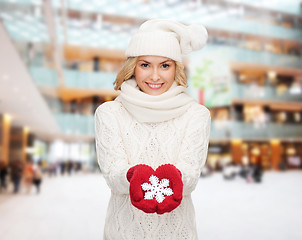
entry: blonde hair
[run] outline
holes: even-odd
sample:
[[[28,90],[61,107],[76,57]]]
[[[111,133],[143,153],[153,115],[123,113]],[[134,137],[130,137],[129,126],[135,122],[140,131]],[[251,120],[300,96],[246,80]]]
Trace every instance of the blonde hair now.
[[[122,83],[132,78],[134,75],[136,64],[138,57],[128,57],[123,65],[121,69],[118,73],[116,78],[113,84],[115,85],[114,89],[116,90],[120,90]],[[182,86],[187,87],[187,79],[184,71],[184,67],[183,64],[179,63],[180,62],[175,61],[176,66],[175,77],[175,81],[178,85]]]

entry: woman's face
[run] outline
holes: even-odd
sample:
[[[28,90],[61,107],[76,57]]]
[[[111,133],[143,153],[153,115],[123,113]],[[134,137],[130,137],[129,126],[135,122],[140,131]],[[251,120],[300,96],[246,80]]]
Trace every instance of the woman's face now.
[[[174,81],[175,76],[176,66],[175,61],[165,57],[157,56],[151,56],[139,56],[136,65],[134,72],[135,78],[138,85],[141,90],[145,93],[151,95],[159,95],[165,92],[170,88]]]

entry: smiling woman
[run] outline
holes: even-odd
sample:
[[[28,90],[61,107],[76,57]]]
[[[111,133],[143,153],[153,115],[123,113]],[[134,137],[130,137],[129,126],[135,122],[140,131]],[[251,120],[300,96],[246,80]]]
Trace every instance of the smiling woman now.
[[[134,73],[136,69],[137,63],[139,57],[128,57],[118,74],[114,83],[115,87],[113,88],[116,90],[120,90],[123,82],[135,77],[135,73]],[[184,71],[184,67],[182,63],[181,62],[170,60],[175,63],[175,72],[174,79],[176,84],[180,86],[187,87],[187,79]],[[149,56],[144,56],[147,57]]]
[[[139,56],[136,65],[134,73],[135,78],[138,85],[141,91],[150,95],[159,95],[165,92],[170,88],[174,81],[175,75],[175,62],[169,58],[157,56]]]
[[[197,240],[194,209],[191,198],[191,193],[195,188],[206,159],[209,138],[210,116],[208,109],[196,102],[187,92],[187,82],[182,63],[181,55],[200,49],[205,45],[207,34],[205,28],[200,25],[193,25],[187,26],[171,20],[151,20],[144,23],[133,37],[126,51],[127,60],[117,76],[115,83],[115,89],[120,91],[120,95],[113,101],[105,103],[98,107],[95,116],[96,147],[99,165],[112,194],[108,209],[104,233],[104,239],[176,239]]]

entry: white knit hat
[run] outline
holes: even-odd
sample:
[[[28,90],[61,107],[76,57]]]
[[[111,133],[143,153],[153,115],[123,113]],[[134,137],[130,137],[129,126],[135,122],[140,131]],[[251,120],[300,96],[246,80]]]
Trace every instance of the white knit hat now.
[[[147,55],[164,56],[179,62],[182,62],[181,54],[187,54],[193,51],[198,50],[205,46],[208,36],[207,30],[201,25],[193,24],[187,26],[178,22],[172,20],[162,19],[153,19],[145,22],[141,25],[138,31],[132,38],[126,51],[126,57],[133,57]]]

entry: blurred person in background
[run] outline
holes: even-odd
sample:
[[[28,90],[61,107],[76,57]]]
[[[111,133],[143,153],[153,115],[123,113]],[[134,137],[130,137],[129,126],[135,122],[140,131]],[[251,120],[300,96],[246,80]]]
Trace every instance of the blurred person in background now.
[[[11,179],[13,183],[14,189],[13,188],[13,193],[18,193],[19,191],[21,181],[23,173],[23,165],[21,161],[19,160],[13,160],[11,164],[11,172],[10,170],[11,175]]]
[[[258,161],[254,164],[252,172],[252,178],[254,182],[259,183],[262,181],[263,171],[261,164],[261,163],[262,162]]]
[[[206,164],[202,167],[201,171],[201,175],[199,176],[204,177],[210,176],[213,172],[214,171],[212,167],[208,164]]]
[[[23,175],[25,187],[26,193],[30,193],[31,188],[32,186],[34,174],[34,172],[32,160],[28,159],[26,165],[25,164]]]
[[[245,179],[248,183],[257,182],[255,183],[260,183],[262,180],[263,174],[263,170],[260,162],[259,161],[255,163],[250,163],[247,165],[242,165],[238,173],[240,174],[238,175]]]
[[[0,161],[0,193],[2,190],[6,190],[7,186],[6,179],[6,177],[8,173],[8,169],[7,165],[4,161]]]
[[[42,164],[43,163],[39,162],[34,166],[34,168],[33,183],[36,188],[36,193],[39,194],[40,192],[40,186],[42,182]]]
[[[226,164],[223,166],[223,171],[222,169],[224,179],[229,180],[231,180],[235,178],[238,174],[240,170],[238,166],[233,162]]]
[[[66,168],[66,163],[62,161],[60,161],[59,164],[60,170],[60,174],[63,176],[65,174]]]
[[[48,166],[48,173],[50,177],[58,175],[57,174],[58,163],[54,162],[55,163],[50,163]]]
[[[210,114],[207,108],[197,103],[187,92],[187,82],[182,63],[182,54],[187,54],[192,51],[201,49],[205,45],[207,38],[207,31],[203,26],[194,24],[189,26],[170,20],[155,20],[144,22],[132,38],[126,52],[127,60],[117,76],[115,83],[115,90],[121,90],[121,94],[113,101],[107,102],[98,107],[95,114],[96,147],[100,169],[112,193],[108,208],[104,232],[104,240],[119,239],[177,239],[198,240],[197,234],[194,209],[191,197],[191,193],[195,188],[200,176],[202,166],[205,164],[208,147],[210,123]]]
[[[74,167],[73,161],[69,160],[66,162],[67,171],[69,176],[71,175]]]

